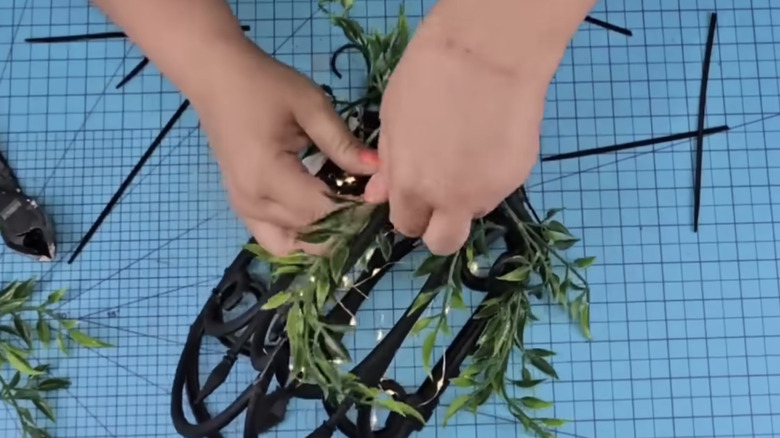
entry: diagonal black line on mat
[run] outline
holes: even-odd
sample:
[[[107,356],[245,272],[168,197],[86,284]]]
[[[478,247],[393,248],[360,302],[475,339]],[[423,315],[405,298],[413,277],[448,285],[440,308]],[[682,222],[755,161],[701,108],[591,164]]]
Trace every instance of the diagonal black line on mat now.
[[[0,83],[1,85],[5,77],[6,70],[11,63],[10,61],[13,55],[14,45],[16,38],[21,27],[21,23],[25,15],[28,6],[29,0],[25,0],[20,16],[18,21],[14,27],[13,33],[11,41],[11,45],[5,59],[2,71],[0,71]]]
[[[160,386],[156,383],[132,370],[130,368],[106,355],[101,353],[96,349],[87,347],[86,349],[94,354],[99,357],[113,364],[117,367],[140,379],[153,386],[161,391],[165,394],[170,394],[170,390]]]
[[[74,394],[72,390],[66,388],[65,390],[88,415],[100,426],[105,430],[107,434],[113,438],[118,438],[116,434],[109,429],[100,419],[97,415],[96,415],[80,400],[78,396]]]
[[[211,278],[210,278],[193,283],[181,286],[158,293],[137,299],[99,310],[88,313],[77,317],[77,319],[81,319],[88,318],[113,309],[118,309],[135,304],[156,298],[157,298],[186,289],[195,287],[218,280],[221,276],[216,276]]]
[[[105,282],[111,279],[138,263],[159,251],[185,235],[197,229],[204,224],[229,211],[229,207],[225,209],[217,212],[197,223],[197,224],[174,237],[166,241],[156,248],[127,265],[114,272],[114,273],[96,283],[96,284],[74,296],[69,299],[64,299],[58,307],[58,310],[63,305],[78,299],[85,294],[93,290]]]
[[[102,327],[115,330],[133,335],[152,339],[156,339],[167,343],[181,346],[185,346],[185,342],[170,339],[133,330],[121,327],[109,325],[95,320],[96,319],[81,319],[80,322],[91,324]],[[203,346],[204,350],[220,354],[225,353],[221,350],[214,350],[210,349],[206,346]]]

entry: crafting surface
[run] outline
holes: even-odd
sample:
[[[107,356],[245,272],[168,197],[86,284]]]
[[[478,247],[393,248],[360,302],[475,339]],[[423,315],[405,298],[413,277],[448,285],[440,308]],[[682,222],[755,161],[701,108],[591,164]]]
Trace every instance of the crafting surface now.
[[[580,27],[549,91],[541,154],[546,155],[695,130],[700,79],[709,12],[718,11],[718,27],[710,75],[706,126],[729,124],[732,130],[705,138],[700,233],[692,233],[694,140],[614,154],[540,164],[528,186],[537,210],[566,206],[562,222],[583,239],[575,252],[599,257],[587,274],[592,288],[592,342],[586,342],[562,312],[551,308],[528,334],[534,346],[558,351],[554,363],[561,379],[538,390],[538,396],[555,400],[554,416],[574,420],[558,432],[560,437],[780,437],[780,308],[778,264],[780,219],[780,106],[776,41],[780,32],[780,8],[770,9],[770,0],[606,0],[591,15],[634,31],[632,38],[585,23]],[[55,363],[62,374],[74,378],[74,386],[53,401],[60,420],[51,429],[56,437],[175,437],[169,417],[170,383],[189,325],[247,235],[226,204],[218,170],[191,109],[173,129],[74,265],[63,262],[181,101],[181,95],[151,67],[119,91],[114,86],[142,57],[137,48],[122,40],[46,45],[25,44],[26,37],[97,32],[116,29],[82,0],[0,0],[0,146],[28,193],[38,198],[57,223],[60,254],[54,265],[37,264],[0,249],[0,282],[37,275],[46,289],[67,287],[70,297],[60,310],[83,321],[89,332],[118,346],[110,350],[79,350]],[[342,94],[361,80],[362,64],[359,57],[339,58],[344,80],[329,74],[329,56],[344,40],[310,1],[232,0],[238,15],[261,47]],[[411,261],[383,280],[358,318],[360,329],[350,345],[362,357],[403,312],[420,282],[411,278]],[[419,436],[476,437],[511,436],[520,431],[501,404],[488,404],[477,417],[463,412],[442,429],[443,408]],[[276,433],[278,437],[303,437],[325,418],[321,406],[298,402]],[[403,384],[416,387],[423,379],[417,339],[405,343],[390,371]],[[392,23],[399,1],[357,0],[355,14],[371,27]],[[0,408],[0,437],[18,437],[15,417]],[[248,372],[220,390],[219,399],[229,401],[252,376]],[[415,23],[433,0],[408,0],[405,8]],[[209,362],[218,362],[221,348],[212,344]],[[240,426],[233,426],[225,436],[240,436]]]

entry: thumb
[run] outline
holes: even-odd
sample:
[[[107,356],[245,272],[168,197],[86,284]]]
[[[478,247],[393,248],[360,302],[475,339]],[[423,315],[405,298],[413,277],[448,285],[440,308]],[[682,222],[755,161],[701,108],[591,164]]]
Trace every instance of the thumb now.
[[[346,172],[358,175],[371,175],[379,170],[379,160],[377,152],[362,144],[348,129],[345,123],[331,107],[315,109],[303,117],[298,117],[298,122],[311,140],[329,159]]]

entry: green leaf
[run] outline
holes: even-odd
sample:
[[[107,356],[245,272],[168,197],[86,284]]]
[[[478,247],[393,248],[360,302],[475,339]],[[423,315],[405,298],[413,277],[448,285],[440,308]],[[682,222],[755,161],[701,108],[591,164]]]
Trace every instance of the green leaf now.
[[[533,379],[527,380],[523,379],[525,380],[511,380],[512,384],[518,387],[526,389],[532,388],[544,382],[546,380],[542,379]]]
[[[59,349],[63,354],[67,355],[68,351],[66,343],[62,333],[61,332],[57,334],[57,344]]]
[[[378,235],[376,240],[379,248],[383,257],[386,261],[390,259],[392,252],[392,245],[390,240],[390,236]]]
[[[415,277],[419,277],[431,274],[444,266],[447,261],[449,257],[445,257],[433,255],[430,255],[418,268],[414,274]]]
[[[0,316],[12,313],[16,311],[20,308],[26,303],[26,299],[13,299],[0,302]]]
[[[584,302],[580,307],[579,311],[580,315],[580,326],[582,331],[587,339],[592,340],[592,335],[590,331],[589,305],[590,303]]]
[[[586,269],[591,266],[593,265],[596,260],[596,257],[586,257],[584,258],[579,258],[574,261],[574,263],[578,268],[582,269]]]
[[[12,335],[13,336],[22,339],[22,335],[18,333],[15,329],[9,326],[4,325],[0,325],[0,332]]]
[[[14,394],[14,398],[21,400],[34,400],[41,399],[41,395],[38,391],[31,389],[26,388],[22,388],[16,390]]]
[[[47,373],[50,371],[51,367],[49,364],[40,364],[35,367],[34,368],[34,369],[43,373]]]
[[[475,385],[475,381],[470,378],[466,377],[457,377],[450,380],[450,384],[460,388],[466,388],[471,387]]]
[[[0,302],[8,300],[10,300],[13,296],[15,289],[19,286],[20,282],[12,282],[8,284],[0,291]]]
[[[273,257],[272,254],[267,251],[258,244],[245,244],[243,249],[255,255],[256,258],[262,261],[267,262]]]
[[[553,418],[538,418],[537,420],[546,426],[551,428],[555,428],[564,426],[567,422],[566,420]]]
[[[268,260],[268,262],[275,265],[286,266],[298,266],[310,264],[312,259],[311,256],[302,252],[296,252],[280,257],[273,257]]]
[[[81,345],[88,348],[106,348],[113,347],[113,345],[91,337],[82,332],[75,329],[69,331],[70,337],[76,342]]]
[[[54,304],[58,302],[63,298],[66,293],[66,289],[60,289],[50,294],[47,299],[47,304]]]
[[[25,343],[31,348],[32,346],[32,334],[31,329],[28,323],[22,319],[19,315],[14,315],[13,321],[16,330],[21,336]]]
[[[299,234],[298,239],[303,242],[313,244],[321,244],[326,242],[336,234],[332,230],[326,229],[317,229],[312,231],[304,233]]]
[[[521,282],[527,280],[529,276],[531,269],[529,266],[522,266],[502,276],[498,277],[499,280],[507,281],[512,282]]]
[[[39,318],[36,325],[36,330],[38,337],[47,349],[49,347],[51,340],[51,336],[49,324],[41,318]]]
[[[466,306],[464,302],[461,289],[454,289],[450,302],[450,306],[455,309],[460,310],[466,310]]]
[[[27,300],[32,294],[35,284],[35,280],[31,279],[18,285],[15,289],[13,293],[13,299]]]
[[[338,284],[345,273],[344,272],[346,262],[349,255],[349,248],[345,245],[341,245],[336,248],[330,259],[330,264],[331,274],[334,281]]]
[[[19,383],[21,378],[21,373],[17,371],[18,372],[15,372],[11,380],[9,381],[8,385],[11,389],[12,388],[16,387]]]
[[[318,309],[322,309],[329,296],[330,292],[330,286],[331,284],[328,278],[318,278],[316,285],[316,300]]]
[[[49,404],[43,399],[33,400],[33,403],[39,411],[40,411],[48,418],[55,423],[56,419],[54,412]]]
[[[549,357],[554,356],[557,354],[555,352],[543,349],[535,348],[534,349],[530,349],[526,352],[530,355],[541,357]]]
[[[452,402],[448,407],[445,413],[443,421],[443,426],[446,426],[448,420],[464,407],[471,397],[470,394],[462,394],[455,398]]]
[[[411,309],[409,313],[411,314],[415,313],[429,304],[437,294],[439,290],[433,290],[435,291],[420,292],[415,299],[412,305]]]
[[[331,20],[335,26],[341,28],[346,38],[351,42],[360,45],[363,43],[365,33],[359,23],[353,20],[343,17],[333,16]]]
[[[546,222],[553,218],[555,216],[559,213],[565,209],[551,209],[549,210],[548,210],[543,221]]]
[[[6,350],[6,358],[11,366],[12,366],[18,371],[23,374],[30,375],[40,375],[44,373],[33,369],[24,357],[20,356],[14,351]]]
[[[578,298],[572,301],[570,307],[570,315],[571,319],[576,320],[579,316],[580,314],[581,300],[578,296]]]
[[[323,330],[319,333],[322,335],[325,345],[329,351],[334,357],[339,359],[347,363],[353,362],[349,353],[349,352],[340,340],[337,339],[329,334],[327,330]]]
[[[381,398],[376,400],[377,404],[381,405],[390,410],[404,416],[411,416],[419,421],[424,424],[425,421],[421,414],[417,410],[410,406],[404,403],[396,401],[392,399],[388,398]]]
[[[524,397],[519,400],[527,408],[535,410],[539,410],[546,409],[553,406],[554,403],[541,400],[537,398],[528,396],[530,397]]]
[[[23,425],[23,429],[26,434],[31,438],[51,438],[51,435],[47,431],[36,426],[30,425]]]
[[[556,249],[564,251],[567,250],[576,244],[579,240],[577,239],[570,239],[566,240],[561,240],[555,241],[553,245]]]
[[[412,329],[412,333],[416,335],[427,328],[431,322],[433,318],[431,317],[423,317],[418,320],[414,325]]]
[[[268,299],[266,303],[260,308],[263,310],[270,310],[275,309],[280,307],[286,303],[291,300],[292,296],[289,292],[283,291],[279,292]]]
[[[275,280],[282,276],[289,275],[293,275],[301,273],[304,269],[300,266],[296,265],[287,265],[285,266],[280,266],[275,268],[272,273],[272,279]]]
[[[40,382],[38,389],[45,392],[56,391],[61,389],[65,389],[70,387],[71,383],[69,379],[61,378],[53,378],[49,379],[46,379]]]
[[[18,407],[17,410],[18,415],[22,418],[23,422],[29,424],[34,425],[35,423],[31,413],[28,408],[22,407]]]
[[[438,332],[434,330],[429,333],[426,337],[424,341],[422,349],[423,361],[423,366],[426,372],[430,372],[430,364],[433,351],[436,341]]]
[[[64,320],[62,321],[61,322],[62,326],[67,330],[71,330],[76,327],[79,323],[79,321],[75,320]]]
[[[564,225],[557,221],[552,220],[546,226],[548,230],[561,234],[570,238],[574,237],[570,232]]]
[[[556,379],[558,379],[557,373],[553,367],[544,359],[540,357],[531,355],[527,355],[530,363],[536,368],[545,374]]]

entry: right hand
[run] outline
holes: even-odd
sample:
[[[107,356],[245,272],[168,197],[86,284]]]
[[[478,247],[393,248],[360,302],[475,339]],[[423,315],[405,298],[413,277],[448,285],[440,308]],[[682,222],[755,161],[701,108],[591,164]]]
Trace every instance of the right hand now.
[[[222,172],[223,183],[228,192],[232,207],[259,243],[273,255],[284,255],[298,249],[314,253],[319,249],[297,242],[297,233],[331,211],[336,206],[325,194],[329,187],[309,173],[299,159],[300,152],[313,143],[340,168],[354,175],[371,175],[378,170],[378,155],[365,147],[350,133],[321,88],[295,70],[272,59],[248,40],[227,48],[218,81],[201,84],[196,97],[192,99]]]

